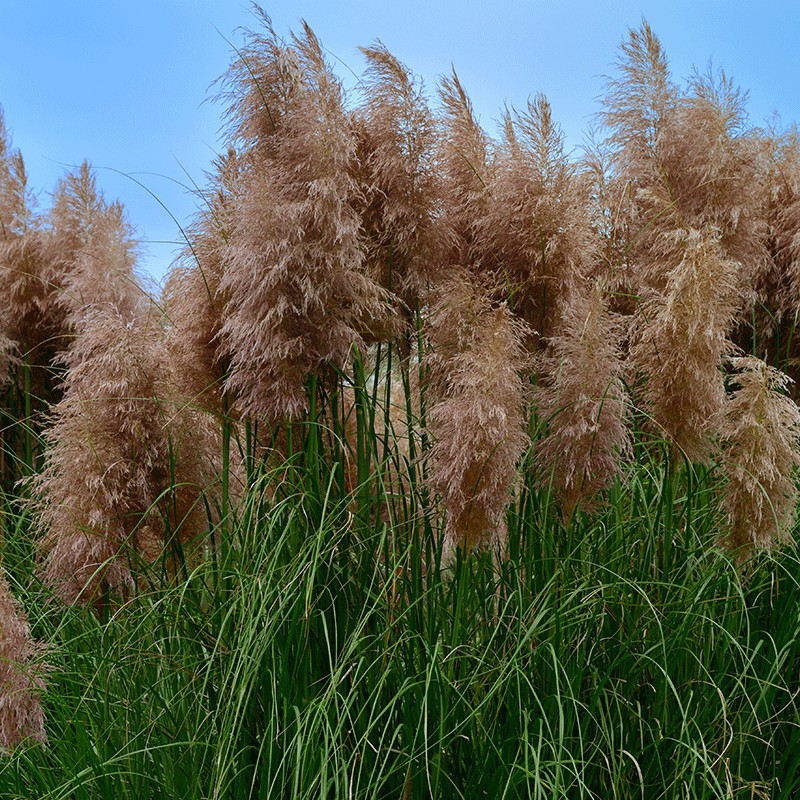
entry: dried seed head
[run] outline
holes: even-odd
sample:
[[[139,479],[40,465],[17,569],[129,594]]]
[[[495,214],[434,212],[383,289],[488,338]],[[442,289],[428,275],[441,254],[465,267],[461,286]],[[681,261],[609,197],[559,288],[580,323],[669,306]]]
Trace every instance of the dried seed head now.
[[[344,89],[326,61],[319,42],[306,25],[302,36],[283,46],[268,26],[266,35],[253,36],[247,53],[249,77],[245,80],[237,61],[230,74],[237,94],[231,105],[232,113],[254,118],[241,120],[237,129],[248,135],[247,172],[235,213],[231,242],[225,253],[227,265],[220,288],[227,298],[220,335],[232,368],[225,387],[238,401],[241,412],[273,418],[299,416],[306,408],[305,380],[329,363],[341,367],[353,346],[364,346],[367,339],[393,334],[394,328],[389,295],[365,274],[360,218],[355,210],[360,189],[355,179],[356,138],[350,115],[344,109]],[[280,76],[282,90],[255,106],[246,98],[254,91],[253,82],[260,75]]]
[[[703,461],[711,457],[713,444],[709,429],[709,420],[716,418],[724,402],[725,394],[722,371],[722,358],[730,352],[729,336],[741,301],[741,271],[739,263],[727,258],[722,251],[718,232],[690,230],[675,237],[684,251],[680,260],[668,273],[663,293],[652,290],[637,312],[633,322],[633,342],[630,355],[632,366],[647,378],[642,403],[657,428],[691,461]]]
[[[0,567],[0,749],[9,749],[27,739],[46,741],[44,715],[39,696],[44,687],[43,668],[37,662],[42,649],[31,637],[29,625],[25,614],[20,605],[13,596],[5,576]]]
[[[73,335],[80,329],[86,309],[90,306],[114,305],[123,316],[133,318],[146,296],[138,282],[135,269],[138,251],[133,232],[120,202],[108,204],[96,185],[96,178],[88,163],[84,162],[75,172],[67,174],[58,184],[54,193],[54,202],[49,214],[48,251],[51,274],[51,296],[49,303],[59,317],[60,325],[66,335]]]
[[[631,451],[631,434],[627,426],[629,400],[622,382],[624,368],[620,346],[622,331],[621,320],[609,312],[605,292],[600,284],[586,284],[573,292],[565,305],[560,334],[550,339],[549,356],[543,360],[543,374],[535,394],[540,416],[547,422],[547,434],[537,443],[536,458],[544,485],[553,485],[560,498],[565,517],[569,519],[578,505],[590,510],[596,502],[598,493],[621,474],[621,462]]]
[[[44,256],[44,239],[34,212],[34,201],[28,186],[24,163],[21,154],[13,148],[0,108],[0,382],[7,378],[9,369],[19,351],[28,355],[50,337],[49,326],[42,320],[47,304],[49,277]]]
[[[452,244],[448,263],[462,265],[472,265],[473,269],[490,269],[495,265],[480,236],[479,226],[491,202],[490,188],[493,178],[492,141],[481,127],[475,115],[471,101],[453,69],[452,75],[441,80],[439,91],[441,105],[438,162],[443,175],[442,194],[442,215]]]
[[[724,543],[744,556],[754,547],[771,548],[790,540],[798,499],[796,471],[800,463],[800,409],[784,392],[788,382],[787,376],[754,356],[731,359],[737,372],[730,382],[737,388],[725,404],[719,424],[724,450],[723,468],[728,480],[722,504],[729,524],[729,534]]]
[[[432,308],[428,322],[432,353],[428,362],[431,373],[428,420],[434,443],[430,451],[429,477],[432,487],[441,496],[447,515],[445,549],[452,551],[456,546],[468,549],[483,546],[502,551],[506,543],[505,513],[517,475],[517,466],[528,441],[525,428],[525,396],[522,373],[528,361],[524,345],[525,326],[516,320],[505,305],[494,306],[478,283],[463,279],[441,287],[439,299]]]
[[[171,270],[164,289],[164,303],[169,322],[168,347],[176,385],[180,393],[191,401],[215,413],[223,412],[222,387],[228,365],[221,351],[220,333],[226,299],[220,288],[226,267],[225,253],[231,238],[242,164],[235,150],[231,147],[226,154],[217,160],[208,191],[203,193],[205,204],[189,228],[187,248],[183,252],[179,265]]]
[[[584,185],[564,149],[563,134],[553,120],[549,103],[544,96],[538,95],[523,112],[506,113],[504,139],[496,154],[491,191],[492,200],[478,226],[485,251],[492,254],[496,276],[506,285],[515,311],[543,336],[549,336],[558,320],[560,303],[570,290],[588,275],[597,253],[597,238],[591,227]]]
[[[151,319],[130,320],[112,306],[87,312],[82,331],[68,352],[64,396],[53,408],[51,423],[44,435],[47,446],[44,471],[32,481],[40,510],[44,578],[66,602],[95,600],[103,589],[124,590],[131,582],[131,561],[141,557],[149,559],[159,552],[159,544],[163,539],[163,527],[156,506],[158,487],[165,483],[166,444],[160,403],[155,386],[156,377],[162,370],[163,335]]]
[[[362,84],[365,101],[356,114],[359,149],[360,180],[364,188],[365,205],[362,213],[367,239],[367,268],[376,281],[399,296],[409,308],[414,308],[419,297],[436,278],[440,270],[445,243],[443,226],[438,224],[436,209],[442,191],[435,161],[435,122],[421,87],[410,72],[380,43],[361,50],[368,62]]]

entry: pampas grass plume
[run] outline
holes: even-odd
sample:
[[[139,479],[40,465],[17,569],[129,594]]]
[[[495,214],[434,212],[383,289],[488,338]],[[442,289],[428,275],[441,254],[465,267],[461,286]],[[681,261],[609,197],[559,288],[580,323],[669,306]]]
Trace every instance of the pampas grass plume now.
[[[482,266],[490,269],[494,263],[480,234],[480,224],[491,201],[491,188],[494,172],[492,141],[480,125],[470,99],[454,69],[451,75],[443,78],[440,83],[439,145],[437,159],[442,171],[442,195],[443,217],[452,240],[450,262],[463,267],[470,264],[475,268]]]
[[[736,372],[730,382],[736,389],[726,403],[721,416],[720,429],[723,441],[723,468],[728,480],[723,500],[723,509],[727,516],[729,531],[725,544],[743,556],[755,547],[773,548],[790,540],[798,501],[796,474],[800,461],[800,408],[784,393],[789,380],[786,375],[756,357],[739,357],[731,360]]]
[[[508,285],[515,313],[521,316],[542,336],[549,336],[558,317],[560,302],[570,289],[588,274],[597,246],[587,213],[588,207],[582,183],[564,148],[563,134],[553,119],[550,104],[543,95],[537,95],[522,112],[506,113],[503,140],[496,155],[491,190],[492,199],[479,223],[482,238],[486,243],[486,251],[492,254],[499,279]]]
[[[114,305],[123,316],[131,318],[145,295],[138,283],[135,268],[138,253],[134,232],[126,218],[124,209],[119,202],[108,203],[97,188],[95,175],[87,161],[60,180],[55,190],[53,206],[48,216],[50,226],[48,237],[51,263],[52,299],[50,304],[59,310],[59,323],[65,334],[74,335],[80,328],[88,305]]]
[[[713,447],[709,432],[709,420],[716,418],[724,402],[725,394],[722,372],[722,358],[731,351],[729,337],[741,299],[740,264],[726,257],[721,249],[719,233],[713,229],[679,232],[676,236],[683,250],[682,259],[667,273],[665,292],[652,291],[641,305],[633,322],[632,366],[647,378],[643,393],[643,407],[650,415],[655,426],[691,461],[705,461],[711,456]]]
[[[26,354],[49,334],[38,330],[48,291],[48,281],[45,266],[43,235],[33,211],[33,199],[27,185],[27,177],[21,153],[13,148],[0,107],[0,380],[6,379],[10,367],[20,353]]]
[[[43,532],[39,548],[44,557],[43,577],[66,602],[95,600],[104,589],[123,590],[131,584],[130,558],[142,557],[150,561],[158,552],[163,535],[161,519],[155,511],[154,471],[165,472],[166,446],[154,381],[161,368],[162,335],[151,319],[130,320],[112,306],[87,312],[82,331],[69,350],[64,396],[52,410],[51,423],[44,435],[47,446],[44,469],[33,481]]]
[[[622,381],[624,370],[620,342],[623,333],[621,320],[608,310],[608,299],[600,282],[575,289],[566,303],[559,335],[550,338],[542,376],[535,395],[539,414],[547,424],[547,433],[537,444],[535,452],[543,483],[553,485],[560,499],[565,518],[569,519],[578,505],[589,511],[596,502],[598,493],[620,475],[623,458],[630,455],[632,442],[628,425],[629,399]]]
[[[26,615],[12,594],[6,578],[0,567],[0,749],[9,749],[28,739],[46,741],[44,715],[39,695],[44,687],[42,668],[35,663],[42,647],[32,639]]]
[[[233,147],[217,159],[210,177],[210,188],[202,194],[205,204],[188,229],[188,244],[178,264],[170,272],[163,293],[169,325],[168,340],[169,355],[177,390],[191,402],[215,413],[224,413],[222,388],[228,365],[222,351],[220,335],[226,298],[220,288],[226,267],[226,251],[232,234],[241,167],[241,161]]]
[[[507,537],[505,513],[517,475],[517,466],[528,443],[525,427],[525,394],[522,374],[527,364],[527,357],[523,342],[526,330],[505,305],[494,305],[480,285],[471,279],[460,279],[441,287],[438,302],[432,307],[428,323],[432,352],[427,362],[431,373],[428,422],[434,442],[430,452],[429,477],[432,486],[442,499],[447,517],[444,542],[445,551],[488,547],[497,553],[504,551]]]
[[[435,164],[436,134],[435,121],[419,84],[409,70],[380,43],[361,50],[368,63],[363,80],[363,103],[356,113],[359,141],[359,158],[366,203],[363,214],[368,243],[368,266],[377,281],[398,295],[409,308],[414,308],[419,297],[439,274],[444,244],[443,227],[437,223],[436,208],[441,192],[440,181]]]
[[[392,326],[388,295],[365,274],[360,219],[354,208],[360,191],[354,176],[356,148],[354,126],[344,106],[344,89],[323,56],[321,44],[306,25],[301,37],[293,37],[291,45],[280,45],[270,27],[266,36],[254,36],[245,57],[249,59],[248,76],[233,66],[230,79],[239,94],[231,107],[232,115],[258,116],[261,121],[242,119],[238,129],[255,133],[248,153],[248,177],[237,205],[226,270],[219,288],[228,295],[221,334],[232,367],[225,388],[237,398],[241,412],[273,418],[300,416],[306,408],[306,378],[328,364],[342,366],[353,346],[364,347],[366,340]],[[280,97],[265,99],[255,107],[243,98],[253,91],[254,76],[280,74],[285,90]]]

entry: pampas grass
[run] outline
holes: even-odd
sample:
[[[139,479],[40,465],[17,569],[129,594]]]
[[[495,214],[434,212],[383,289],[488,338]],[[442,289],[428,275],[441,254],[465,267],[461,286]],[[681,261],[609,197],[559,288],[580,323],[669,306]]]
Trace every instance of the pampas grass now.
[[[695,74],[683,88],[672,82],[663,48],[646,23],[626,38],[596,147],[579,161],[570,156],[544,96],[507,113],[497,138],[484,131],[455,72],[441,82],[438,108],[429,108],[419,80],[379,43],[363,51],[368,65],[357,95],[348,96],[309,27],[284,40],[257,8],[261,28],[247,36],[221,86],[228,105],[227,152],[216,161],[185,249],[158,306],[136,284],[136,248],[121,206],[105,201],[88,164],[62,178],[48,212],[35,209],[19,154],[0,130],[0,379],[8,365],[0,501],[5,523],[0,591],[0,797],[451,797],[723,797],[798,793],[797,694],[791,667],[799,662],[796,516],[800,415],[776,359],[793,360],[798,148],[790,135],[750,128],[740,91],[722,74]],[[31,368],[47,373],[52,391],[39,392]],[[737,344],[769,357],[730,357]],[[49,642],[46,695],[40,641]]]
[[[130,318],[146,298],[135,273],[136,249],[133,232],[119,203],[108,204],[97,189],[95,177],[86,161],[79,169],[60,180],[53,194],[53,205],[44,217],[34,213],[21,154],[11,149],[0,118],[0,278],[0,292],[3,298],[3,308],[0,312],[0,358],[7,365],[20,355],[28,365],[36,368],[34,379],[37,396],[44,401],[52,400],[50,373],[83,323],[84,311],[88,305],[113,304]]]
[[[40,695],[44,688],[43,669],[40,663],[42,646],[32,639],[27,617],[12,593],[5,575],[0,567],[0,750],[11,748],[29,739],[46,742],[44,714]]]
[[[33,481],[41,531],[39,547],[43,560],[42,572],[44,579],[65,602],[102,602],[106,592],[126,594],[134,587],[137,565],[155,562],[170,545],[205,546],[210,528],[219,517],[222,432],[220,422],[196,406],[180,389],[180,375],[170,362],[165,333],[154,310],[144,308],[134,319],[111,305],[85,310],[82,329],[68,352],[64,396],[53,408],[44,436],[47,446],[44,469]]]
[[[396,59],[380,42],[362,50],[367,65],[362,84],[363,102],[356,112],[359,154],[366,205],[362,214],[366,232],[368,270],[380,284],[394,293],[404,302],[407,309],[413,310],[430,285],[440,279],[445,241],[444,228],[436,221],[441,193],[440,176],[436,169],[436,126],[421,86],[406,66]]]
[[[241,161],[234,149],[229,147],[229,151],[218,159],[210,176],[210,188],[203,193],[204,206],[188,229],[188,244],[179,263],[170,271],[163,294],[169,324],[168,347],[175,380],[180,392],[194,404],[198,404],[215,413],[224,413],[223,384],[229,366],[224,356],[220,337],[226,297],[220,288],[226,267],[225,254],[232,234],[237,193],[240,183]]]
[[[249,145],[247,175],[237,207],[221,290],[227,294],[221,334],[232,367],[225,388],[235,396],[242,413],[274,419],[300,416],[307,407],[305,380],[326,365],[342,367],[353,347],[364,349],[367,340],[383,337],[393,324],[388,295],[366,275],[360,221],[355,209],[360,192],[355,176],[356,140],[354,125],[345,110],[343,87],[326,62],[319,41],[308,26],[287,45],[281,44],[264,16],[265,34],[253,34],[227,77],[231,90],[230,113],[237,138]]]
[[[517,467],[528,442],[525,427],[525,395],[522,375],[528,361],[524,345],[525,325],[516,320],[505,305],[494,306],[481,284],[469,279],[463,279],[441,286],[441,298],[431,311],[428,321],[431,351],[426,361],[429,373],[428,424],[434,441],[430,454],[429,478],[433,489],[441,496],[446,513],[445,550],[453,552],[458,546],[468,551],[477,547],[487,547],[497,553],[504,552],[506,544],[505,512],[517,474]]]
[[[750,319],[755,283],[768,262],[758,176],[760,157],[755,135],[747,129],[743,94],[724,73],[695,73],[683,92],[672,83],[664,50],[646,22],[622,46],[618,78],[609,82],[605,115],[622,204],[626,205],[625,219],[632,288],[640,297],[632,328],[631,365],[646,377],[642,403],[657,428],[691,461],[709,460],[714,448],[708,425],[719,413],[725,396],[720,361],[730,351],[735,329]]]
[[[556,325],[562,298],[589,273],[595,256],[597,242],[587,214],[588,204],[574,164],[570,162],[564,147],[563,134],[553,119],[550,104],[544,96],[538,94],[522,112],[506,112],[503,140],[496,155],[494,177],[490,187],[491,197],[484,217],[479,220],[481,235],[487,250],[493,254],[498,279],[507,284],[514,311],[542,336],[549,336]]]
[[[471,102],[454,69],[451,75],[442,78],[439,88],[440,105],[439,122],[440,129],[437,159],[442,172],[443,216],[451,242],[448,263],[464,268],[490,270],[496,265],[491,253],[486,253],[486,243],[480,235],[480,227],[491,201],[491,186],[494,174],[493,143],[478,121]]]
[[[126,218],[124,209],[119,202],[108,203],[96,186],[96,177],[87,161],[60,180],[54,192],[53,205],[48,214],[48,244],[51,278],[49,302],[63,336],[69,337],[79,331],[87,308],[94,305],[99,306],[112,305],[125,317],[132,318],[147,295],[138,284],[135,268],[138,255],[133,230]]]
[[[759,359],[751,357],[739,357],[731,360],[736,373],[730,379],[735,390],[726,403],[721,415],[720,427],[724,444],[723,468],[728,479],[722,504],[730,528],[723,542],[741,556],[746,555],[755,547],[772,548],[790,541],[798,503],[797,469],[800,464],[800,410],[785,393],[788,377]]]
[[[64,396],[52,410],[52,420],[44,435],[47,446],[44,469],[32,482],[38,501],[43,578],[66,602],[100,602],[105,591],[126,592],[133,586],[132,565],[139,557],[148,562],[158,555],[163,537],[163,523],[157,511],[158,485],[163,485],[168,477],[166,438],[154,379],[162,368],[163,336],[151,318],[130,320],[112,305],[87,312],[82,331],[70,349]]]
[[[739,263],[743,301],[750,301],[754,277],[766,263],[764,244],[765,227],[761,218],[758,167],[760,161],[756,139],[746,125],[745,96],[724,73],[694,73],[685,92],[672,83],[665,53],[658,39],[645,22],[639,29],[630,31],[629,40],[620,47],[619,76],[608,83],[603,120],[607,124],[621,204],[626,207],[630,259],[634,266],[636,291],[663,290],[670,269],[683,258],[683,241],[688,230],[714,229],[724,256]],[[740,311],[746,311],[747,302],[742,302]]]
[[[20,353],[26,355],[49,336],[48,326],[43,319],[49,289],[42,230],[33,208],[33,202],[21,153],[13,148],[0,108],[0,299],[0,378],[5,378],[12,363]]]
[[[684,250],[681,260],[667,275],[664,294],[655,291],[647,294],[635,317],[631,361],[634,367],[647,377],[642,401],[655,426],[691,461],[702,461],[709,458],[713,450],[708,421],[715,419],[721,410],[725,395],[722,372],[722,358],[731,352],[729,337],[741,298],[740,265],[723,255],[718,231],[692,231],[677,239]]]
[[[630,401],[623,382],[624,374],[621,347],[623,328],[622,320],[608,310],[608,299],[602,283],[577,286],[565,304],[559,335],[550,338],[547,358],[543,361],[535,396],[538,413],[546,426],[546,435],[536,443],[535,454],[544,486],[552,485],[560,499],[565,519],[569,520],[578,506],[591,510],[597,502],[599,492],[621,475],[624,459],[631,454],[632,438],[629,426]]]

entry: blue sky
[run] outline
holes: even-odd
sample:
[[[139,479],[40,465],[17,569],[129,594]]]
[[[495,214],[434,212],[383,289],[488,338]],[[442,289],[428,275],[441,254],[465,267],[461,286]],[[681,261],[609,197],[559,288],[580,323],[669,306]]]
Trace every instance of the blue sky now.
[[[174,220],[186,224],[195,205],[185,186],[199,181],[219,148],[220,106],[208,101],[212,81],[224,72],[240,39],[235,29],[255,25],[247,1],[225,0],[1,0],[0,5],[0,101],[15,144],[24,154],[32,183],[46,207],[53,184],[67,167],[88,159],[98,171],[98,182],[109,199],[121,199],[143,242],[142,268],[157,280],[165,274],[181,234]],[[597,109],[604,76],[612,73],[617,44],[645,16],[662,40],[677,79],[712,60],[750,92],[750,117],[759,124],[776,109],[786,123],[800,118],[800,80],[797,47],[800,31],[800,3],[727,0],[575,0],[501,0],[490,12],[488,3],[474,0],[407,0],[403,3],[374,0],[281,2],[263,3],[279,32],[286,33],[305,17],[330,52],[345,83],[353,84],[362,64],[357,48],[379,38],[435,90],[436,79],[454,64],[486,127],[492,129],[503,103],[523,105],[532,93],[545,92],[570,144],[577,146]]]

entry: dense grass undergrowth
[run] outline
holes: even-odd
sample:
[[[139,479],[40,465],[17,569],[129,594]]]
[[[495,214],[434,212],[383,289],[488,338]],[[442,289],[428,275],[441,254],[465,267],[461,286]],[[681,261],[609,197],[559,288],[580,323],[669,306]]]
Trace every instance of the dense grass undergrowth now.
[[[742,566],[713,544],[720,526],[715,472],[669,465],[652,447],[641,450],[623,486],[613,488],[608,504],[590,517],[579,512],[566,528],[551,495],[526,478],[509,513],[509,558],[498,566],[485,551],[442,566],[436,524],[423,490],[389,495],[379,467],[353,492],[344,492],[342,461],[326,457],[329,428],[314,419],[294,425],[295,453],[280,470],[269,471],[247,458],[249,489],[234,514],[214,531],[218,548],[178,568],[150,564],[130,599],[96,608],[55,604],[32,572],[30,513],[6,494],[4,567],[38,639],[48,643],[47,744],[22,745],[0,763],[0,797],[17,798],[519,798],[714,798],[793,797],[800,789],[797,677],[800,664],[800,557],[795,547],[757,556]],[[369,414],[361,414],[357,463],[378,452]],[[400,504],[409,526],[392,526],[393,509]]]

